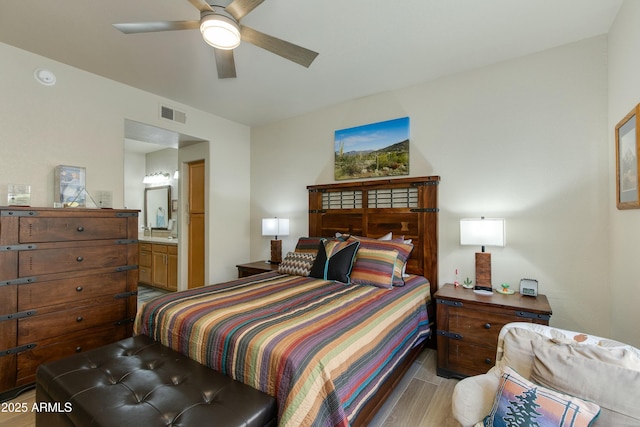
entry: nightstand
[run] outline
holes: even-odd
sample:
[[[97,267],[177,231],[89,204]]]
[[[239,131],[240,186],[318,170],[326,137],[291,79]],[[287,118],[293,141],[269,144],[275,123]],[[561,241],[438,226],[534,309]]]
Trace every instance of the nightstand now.
[[[449,378],[453,377],[460,378],[486,373],[495,363],[498,337],[501,327],[510,322],[527,322],[548,325],[552,312],[546,295],[539,295],[534,297],[518,294],[506,295],[495,292],[489,296],[477,295],[471,290],[445,283],[433,296],[436,300],[437,344],[437,375]]]
[[[238,270],[238,278],[241,278],[261,273],[272,271],[278,271],[279,264],[275,264],[269,263],[265,261],[258,261],[244,264],[240,264],[236,266]]]

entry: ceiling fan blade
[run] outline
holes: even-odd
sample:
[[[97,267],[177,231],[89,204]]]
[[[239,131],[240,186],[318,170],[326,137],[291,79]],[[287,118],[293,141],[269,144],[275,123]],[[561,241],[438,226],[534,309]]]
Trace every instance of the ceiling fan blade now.
[[[233,50],[225,50],[214,48],[218,78],[220,79],[231,78],[236,78],[236,71]]]
[[[275,54],[308,68],[318,55],[318,53],[294,44],[269,35],[265,34],[246,26],[241,26],[241,38],[242,40],[269,51]]]
[[[204,0],[188,0],[189,2],[201,12],[214,11],[212,7]]]
[[[117,29],[123,33],[128,34],[153,32],[170,31],[179,30],[198,29],[200,25],[200,21],[159,21],[157,22],[139,22],[127,23],[111,24]]]
[[[235,19],[239,21],[241,19],[262,3],[265,0],[233,0],[229,5],[225,7],[225,11],[232,15]]]

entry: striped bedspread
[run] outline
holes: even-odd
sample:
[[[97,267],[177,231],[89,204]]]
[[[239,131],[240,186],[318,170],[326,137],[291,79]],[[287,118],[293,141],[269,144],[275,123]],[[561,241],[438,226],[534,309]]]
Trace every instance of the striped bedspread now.
[[[279,426],[347,426],[409,350],[428,336],[429,330],[425,303],[429,298],[428,280],[420,276],[411,276],[406,285],[390,290],[367,286],[358,286],[269,272],[216,285],[166,295],[148,302],[137,312],[135,334],[145,334],[203,364],[276,397],[279,406]]]

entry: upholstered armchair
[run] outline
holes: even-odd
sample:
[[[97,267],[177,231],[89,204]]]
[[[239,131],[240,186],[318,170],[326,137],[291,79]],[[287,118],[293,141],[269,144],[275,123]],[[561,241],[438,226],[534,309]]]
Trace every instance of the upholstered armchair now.
[[[591,426],[640,426],[640,349],[612,340],[537,324],[523,323],[511,323],[504,326],[499,336],[495,365],[485,374],[466,378],[458,383],[454,389],[452,405],[454,418],[464,426],[482,426],[486,416],[486,425],[508,425],[517,416],[531,416],[531,423],[550,417],[560,417],[567,426],[589,425],[590,419],[596,419]]]

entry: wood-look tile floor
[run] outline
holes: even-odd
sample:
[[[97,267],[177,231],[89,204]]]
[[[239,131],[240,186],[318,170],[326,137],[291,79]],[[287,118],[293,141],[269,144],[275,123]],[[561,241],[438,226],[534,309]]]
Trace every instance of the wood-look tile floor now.
[[[32,389],[19,395],[18,397],[2,404],[2,411],[0,411],[0,426],[5,427],[31,427],[35,426],[35,412],[30,412],[35,402],[35,390]],[[23,408],[27,408],[27,412],[23,412]]]
[[[370,424],[370,427],[460,427],[460,424],[452,417],[451,402],[453,390],[458,380],[442,378],[436,375],[436,351],[431,349],[425,349],[398,385],[395,390]]]
[[[451,396],[457,380],[440,378],[436,374],[436,354],[434,350],[426,349],[412,367],[371,423],[369,427],[460,427],[459,423],[454,420],[451,413]],[[35,414],[29,411],[25,413],[15,412],[0,412],[0,427],[35,427]],[[22,394],[15,399],[8,402],[20,406],[23,402],[30,409],[35,401],[35,391],[31,390]]]

